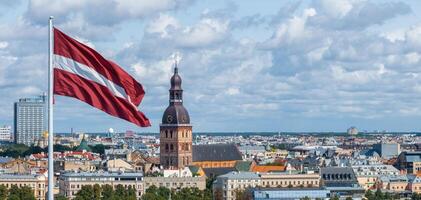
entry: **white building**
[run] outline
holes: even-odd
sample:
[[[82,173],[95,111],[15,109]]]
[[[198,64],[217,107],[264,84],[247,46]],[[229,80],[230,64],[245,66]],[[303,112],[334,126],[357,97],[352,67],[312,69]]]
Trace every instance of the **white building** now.
[[[182,168],[184,169],[170,170],[163,170],[164,177],[193,177],[193,175],[189,168],[187,167]]]
[[[59,183],[60,194],[65,196],[70,199],[73,199],[79,190],[85,185],[92,185],[99,184],[100,186],[105,185],[111,185],[114,189],[117,185],[121,185],[126,188],[131,187],[136,190],[136,198],[139,199],[143,193],[143,180],[142,182],[143,174],[141,173],[121,173],[99,172],[92,173],[86,172],[81,172],[79,173],[67,173],[61,174],[58,181]]]
[[[2,126],[4,127],[0,127],[0,142],[10,142],[12,139],[11,127],[9,126]]]

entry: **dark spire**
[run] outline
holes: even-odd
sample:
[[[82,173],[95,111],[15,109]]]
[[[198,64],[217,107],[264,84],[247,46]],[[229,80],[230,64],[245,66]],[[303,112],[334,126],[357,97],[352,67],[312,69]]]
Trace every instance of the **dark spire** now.
[[[169,105],[164,114],[162,119],[162,123],[165,124],[189,124],[190,122],[189,115],[186,109],[184,108],[183,103],[183,91],[181,87],[182,81],[181,77],[178,73],[178,68],[177,61],[175,61],[174,68],[174,73],[172,77],[171,78],[171,86],[169,90]]]

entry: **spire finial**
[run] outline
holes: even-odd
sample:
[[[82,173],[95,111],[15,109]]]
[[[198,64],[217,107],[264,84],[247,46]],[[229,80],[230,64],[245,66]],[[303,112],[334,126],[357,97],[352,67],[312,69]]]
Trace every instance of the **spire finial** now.
[[[179,58],[179,53],[177,52],[173,55],[174,61],[174,67],[175,65],[174,70],[174,74],[177,74],[178,72],[178,64],[180,57]]]

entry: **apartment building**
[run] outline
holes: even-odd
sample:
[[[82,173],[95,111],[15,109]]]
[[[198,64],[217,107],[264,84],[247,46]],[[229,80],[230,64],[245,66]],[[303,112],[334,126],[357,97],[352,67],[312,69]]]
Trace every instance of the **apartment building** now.
[[[399,175],[400,171],[391,165],[377,164],[375,165],[358,165],[352,166],[354,172],[357,178],[357,180],[361,187],[365,189],[374,189],[375,186],[377,181],[380,176],[389,175],[394,176]]]
[[[224,175],[218,176],[218,177],[213,186],[215,191],[221,191],[223,199],[228,200],[235,199],[236,192],[244,190],[250,187],[283,188],[306,188],[319,187],[320,183],[320,178],[319,174],[299,174],[277,173],[265,173],[243,172],[231,172]]]
[[[162,186],[167,188],[171,190],[172,189],[178,190],[184,188],[190,188],[195,187],[201,190],[207,189],[206,188],[206,177],[202,176],[203,177],[145,177],[143,178],[144,186],[144,191],[148,188],[153,185],[157,187],[161,187]]]
[[[19,187],[28,186],[34,191],[34,195],[37,200],[46,200],[45,196],[47,191],[47,178],[43,175],[26,175],[6,174],[0,174],[0,185],[4,185],[5,186],[9,189],[14,185],[18,186]]]
[[[79,172],[77,173],[65,173],[59,176],[59,186],[60,190],[59,193],[65,196],[70,199],[73,199],[79,190],[85,185],[92,185],[99,184],[100,186],[105,185],[110,185],[115,188],[117,185],[121,185],[127,188],[130,186],[136,189],[136,195],[139,200],[143,192],[143,173],[122,173],[100,172],[92,172],[94,173],[86,172]]]

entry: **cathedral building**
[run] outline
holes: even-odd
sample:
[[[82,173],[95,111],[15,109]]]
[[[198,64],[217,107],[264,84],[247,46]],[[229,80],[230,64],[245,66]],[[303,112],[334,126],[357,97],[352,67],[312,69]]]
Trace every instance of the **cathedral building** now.
[[[171,87],[169,91],[169,105],[164,112],[160,126],[160,164],[166,169],[179,169],[191,165],[192,161],[192,126],[190,122],[189,114],[183,105],[183,91],[181,87],[182,80],[179,74],[177,65],[175,64],[174,73],[171,79]]]
[[[183,91],[181,87],[182,80],[178,72],[177,64],[175,66],[173,75],[171,78],[171,86],[169,92],[169,105],[164,112],[160,126],[160,165],[164,167],[164,169],[180,169],[186,167],[190,167],[194,166],[203,169],[206,176],[211,177],[226,173],[232,171],[236,171],[235,167],[239,161],[242,161],[242,156],[235,144],[218,144],[196,145],[192,146],[192,126],[190,123],[190,118],[186,109],[183,105]]]

